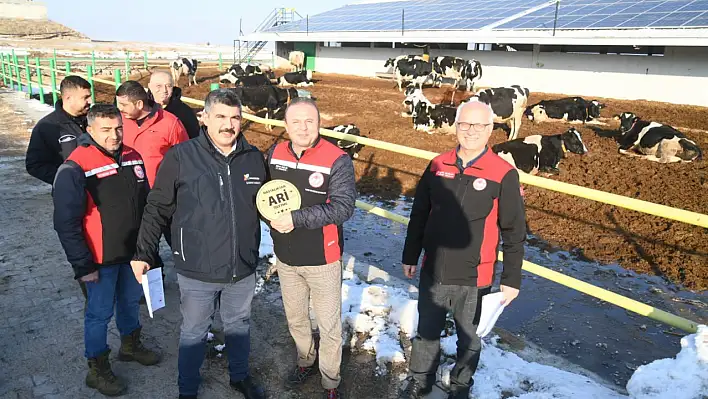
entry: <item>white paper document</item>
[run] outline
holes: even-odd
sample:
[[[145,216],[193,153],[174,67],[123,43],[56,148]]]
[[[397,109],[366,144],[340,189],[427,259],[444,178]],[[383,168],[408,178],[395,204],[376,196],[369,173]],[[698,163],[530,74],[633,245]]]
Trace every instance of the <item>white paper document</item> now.
[[[479,324],[476,332],[479,337],[484,337],[491,331],[506,305],[502,305],[501,302],[503,299],[503,292],[496,292],[482,296],[482,304]]]
[[[150,270],[142,276],[142,285],[150,317],[153,318],[153,312],[164,307],[165,305],[165,300],[161,268]]]

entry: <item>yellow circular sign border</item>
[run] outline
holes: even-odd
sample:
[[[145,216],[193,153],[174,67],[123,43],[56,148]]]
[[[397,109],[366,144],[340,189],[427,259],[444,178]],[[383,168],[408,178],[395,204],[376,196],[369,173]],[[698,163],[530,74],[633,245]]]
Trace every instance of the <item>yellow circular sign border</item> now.
[[[296,194],[295,197],[287,201],[289,202],[296,202],[290,206],[290,211],[296,210],[300,208],[302,203],[302,199],[298,188],[292,183],[283,179],[275,179],[267,182],[261,186],[256,195],[256,205],[258,210],[263,217],[270,221],[272,221],[281,215],[279,214],[274,218],[270,211],[270,207],[262,201],[267,201],[267,195],[263,194],[266,191],[273,188],[273,186],[278,186],[283,185],[286,190],[291,189],[289,190]]]

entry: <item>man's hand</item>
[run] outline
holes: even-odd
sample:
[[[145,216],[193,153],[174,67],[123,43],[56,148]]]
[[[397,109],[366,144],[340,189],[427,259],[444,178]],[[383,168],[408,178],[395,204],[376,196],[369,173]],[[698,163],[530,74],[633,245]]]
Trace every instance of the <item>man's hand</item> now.
[[[81,277],[80,280],[85,283],[94,282],[98,282],[99,280],[99,271],[97,270],[87,275]]]
[[[145,262],[141,261],[131,261],[130,264],[136,279],[140,285],[142,282],[142,277],[150,268],[149,264]]]
[[[503,298],[501,303],[508,306],[518,295],[519,293],[519,289],[518,289],[503,285],[502,286],[501,284],[500,289],[503,294]]]
[[[282,234],[290,233],[294,228],[292,217],[292,215],[290,212],[286,212],[286,213],[282,215],[277,219],[271,222],[271,227],[275,229]]]
[[[417,266],[415,265],[409,265],[403,264],[403,271],[405,276],[410,279],[414,278],[416,274],[416,270]]]

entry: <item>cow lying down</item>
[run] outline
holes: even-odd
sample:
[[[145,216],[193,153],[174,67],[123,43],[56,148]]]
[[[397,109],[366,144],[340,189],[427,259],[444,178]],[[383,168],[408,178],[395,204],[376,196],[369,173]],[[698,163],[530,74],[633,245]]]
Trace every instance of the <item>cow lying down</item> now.
[[[631,112],[624,112],[619,115],[615,115],[614,119],[620,119],[620,124],[619,153],[645,158],[648,160],[661,163],[688,162],[702,159],[702,152],[695,142],[687,138],[680,132],[673,127],[656,122],[645,121]]]
[[[362,144],[338,138],[323,136],[323,138],[348,153],[351,158],[354,159],[358,158],[358,152],[365,146]],[[342,133],[363,137],[360,133],[360,129],[354,124],[349,124],[345,125],[341,125],[326,127],[323,129],[331,130]]]
[[[527,107],[524,114],[531,120],[537,123],[548,121],[562,121],[574,123],[580,123],[593,122],[596,118],[600,117],[600,111],[605,105],[596,100],[589,101],[579,97],[569,97],[556,100],[544,100],[536,104]]]
[[[405,94],[406,96],[403,102],[404,108],[405,106],[405,111],[401,113],[401,117],[409,117],[414,116],[414,108],[417,103],[422,101],[429,104],[433,104],[424,96],[423,91],[413,86],[408,86],[405,90]]]
[[[558,165],[568,151],[577,154],[584,154],[588,151],[583,142],[580,134],[574,127],[564,133],[551,136],[533,135],[497,144],[492,147],[492,151],[521,171],[535,175],[540,172],[547,174],[559,174]]]

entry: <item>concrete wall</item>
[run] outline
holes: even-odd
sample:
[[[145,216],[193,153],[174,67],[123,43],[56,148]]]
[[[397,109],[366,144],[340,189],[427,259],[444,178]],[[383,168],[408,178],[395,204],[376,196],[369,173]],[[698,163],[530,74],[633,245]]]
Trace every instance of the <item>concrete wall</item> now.
[[[483,76],[478,85],[483,86],[502,86],[516,84],[528,87],[531,91],[636,100],[642,99],[682,104],[708,106],[708,47],[667,47],[665,56],[661,57],[525,52],[504,52],[445,50],[443,55],[440,51],[431,50],[431,56],[446,55],[479,60],[483,67]],[[416,54],[421,52],[414,49],[361,48],[343,48],[318,46],[316,71],[374,77],[377,72],[392,72],[383,66],[388,58],[404,54]]]
[[[24,19],[33,19],[42,20],[47,19],[47,7],[43,4],[25,0],[0,0],[0,18],[8,18],[15,19],[19,18]]]

